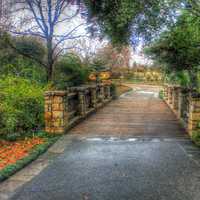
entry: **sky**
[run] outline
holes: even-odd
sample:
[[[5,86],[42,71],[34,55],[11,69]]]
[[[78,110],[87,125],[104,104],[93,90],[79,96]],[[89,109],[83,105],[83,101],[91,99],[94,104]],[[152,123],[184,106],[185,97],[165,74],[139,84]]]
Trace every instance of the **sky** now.
[[[80,15],[82,14],[79,14],[71,20],[61,23],[57,26],[55,31],[57,35],[61,35],[66,34],[70,32],[76,27],[78,27],[77,29],[73,31],[73,36],[84,36],[77,39],[70,39],[66,41],[62,44],[61,48],[71,47],[75,45],[79,48],[76,49],[84,56],[84,54],[90,53],[94,54],[96,52],[101,48],[102,48],[109,42],[107,38],[101,39],[97,37],[92,39],[89,36],[88,32],[86,19],[85,19]],[[130,47],[131,52],[131,56],[130,65],[131,67],[134,62],[142,64],[151,64],[152,62],[146,58],[142,52],[142,45],[139,45],[138,47],[134,49]],[[31,26],[34,26],[34,23],[30,23],[29,20],[26,25],[22,24],[17,24],[18,21],[16,20],[16,16],[13,16],[13,20],[15,24],[16,22],[16,27],[19,27],[20,30],[25,29],[26,29]],[[73,15],[75,11],[75,9],[73,6],[67,9],[66,12],[68,16]],[[18,16],[22,18],[28,14],[24,12],[23,13],[19,13]]]

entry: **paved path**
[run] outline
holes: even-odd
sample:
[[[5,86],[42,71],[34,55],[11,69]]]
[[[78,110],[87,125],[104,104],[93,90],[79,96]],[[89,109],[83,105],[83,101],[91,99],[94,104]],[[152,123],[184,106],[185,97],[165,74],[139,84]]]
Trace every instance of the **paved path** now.
[[[72,130],[48,151],[44,160],[51,160],[41,173],[27,183],[17,189],[10,198],[14,200],[122,200],[200,200],[200,156],[199,149],[192,144],[176,119],[165,103],[160,100],[157,96],[158,88],[142,86],[137,86],[137,91],[126,94],[118,100],[113,102]],[[2,188],[0,184],[0,192],[6,190],[6,182]]]

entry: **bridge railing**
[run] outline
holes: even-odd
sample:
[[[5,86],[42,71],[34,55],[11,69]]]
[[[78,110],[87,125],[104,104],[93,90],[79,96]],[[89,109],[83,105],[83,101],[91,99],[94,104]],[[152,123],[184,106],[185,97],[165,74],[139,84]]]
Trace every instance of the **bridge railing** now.
[[[77,87],[72,87],[65,91],[49,91],[45,92],[45,131],[49,133],[64,133],[70,128],[93,112],[107,103],[111,100],[113,96],[111,93],[111,84],[98,84],[96,85],[92,85]]]
[[[199,129],[200,117],[200,94],[196,91],[185,88],[178,86],[169,85],[165,85],[164,88],[164,99],[165,101],[173,111],[180,120],[190,135],[192,136],[193,131]]]

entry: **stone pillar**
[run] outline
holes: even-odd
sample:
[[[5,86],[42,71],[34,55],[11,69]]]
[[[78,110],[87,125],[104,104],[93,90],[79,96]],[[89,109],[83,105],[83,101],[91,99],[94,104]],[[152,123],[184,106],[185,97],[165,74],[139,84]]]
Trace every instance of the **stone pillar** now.
[[[101,102],[103,102],[105,98],[104,89],[105,85],[101,84],[100,86],[100,90]]]
[[[183,96],[181,87],[178,91],[178,105],[177,116],[180,120],[181,118],[181,112],[182,108]]]
[[[96,86],[91,88],[91,92],[92,104],[93,108],[97,108],[97,97]]]
[[[192,134],[192,132],[198,129],[198,124],[200,121],[200,95],[199,97],[195,97],[191,95],[190,97],[189,108],[189,115],[188,126],[188,130],[190,134],[191,136]]]
[[[78,91],[79,99],[79,112],[81,116],[81,117],[85,117],[86,113],[86,106],[85,93],[84,88],[82,91],[82,89]]]
[[[45,131],[52,134],[63,134],[65,131],[68,125],[67,104],[68,106],[67,99],[67,92],[65,91],[49,91],[45,92]]]
[[[168,104],[171,105],[172,103],[172,95],[173,87],[172,86],[168,86]]]
[[[168,85],[164,85],[164,100],[167,101],[168,101]]]
[[[111,86],[109,85],[107,85],[107,91],[108,99],[111,99]]]
[[[173,109],[176,111],[178,111],[179,103],[179,97],[180,87],[179,86],[175,86],[173,89],[172,102]]]

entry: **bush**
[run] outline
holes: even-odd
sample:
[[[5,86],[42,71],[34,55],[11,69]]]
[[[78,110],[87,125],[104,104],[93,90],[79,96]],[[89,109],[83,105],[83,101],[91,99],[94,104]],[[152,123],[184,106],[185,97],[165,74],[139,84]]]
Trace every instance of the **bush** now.
[[[36,59],[41,61],[45,59],[46,51],[44,46],[41,42],[36,39],[29,37],[13,37],[5,33],[1,35],[0,36],[0,77],[5,76],[9,76],[7,75],[21,77],[39,82],[45,84],[46,82],[46,69],[37,62],[36,63]],[[21,56],[24,55],[24,54],[33,58],[34,59],[31,59],[25,56]],[[15,47],[15,49],[10,45],[8,44],[13,44],[11,45]]]
[[[15,76],[20,77],[34,81],[36,81],[40,84],[46,84],[46,70],[42,67],[36,63],[30,60],[31,59],[26,59],[20,56],[17,57],[13,58],[12,57],[12,61],[5,63],[2,62],[2,66],[0,66],[0,77],[11,76]],[[0,62],[2,61],[0,58]]]
[[[55,67],[53,80],[54,84],[57,89],[65,89],[68,87],[73,86],[77,86],[86,83],[88,79],[90,71],[88,67],[83,66],[81,61],[79,57],[75,55],[66,55],[59,61],[57,63]]]
[[[165,91],[161,90],[159,92],[159,97],[160,99],[164,99],[164,92]]]
[[[18,133],[22,134],[26,132],[40,129],[44,125],[43,118],[44,100],[43,96],[44,88],[36,83],[35,84],[29,80],[17,77],[7,76],[7,77],[0,79],[0,134],[5,135],[10,135]]]
[[[192,138],[193,142],[197,145],[200,146],[200,131],[195,131],[194,133],[193,131]]]

